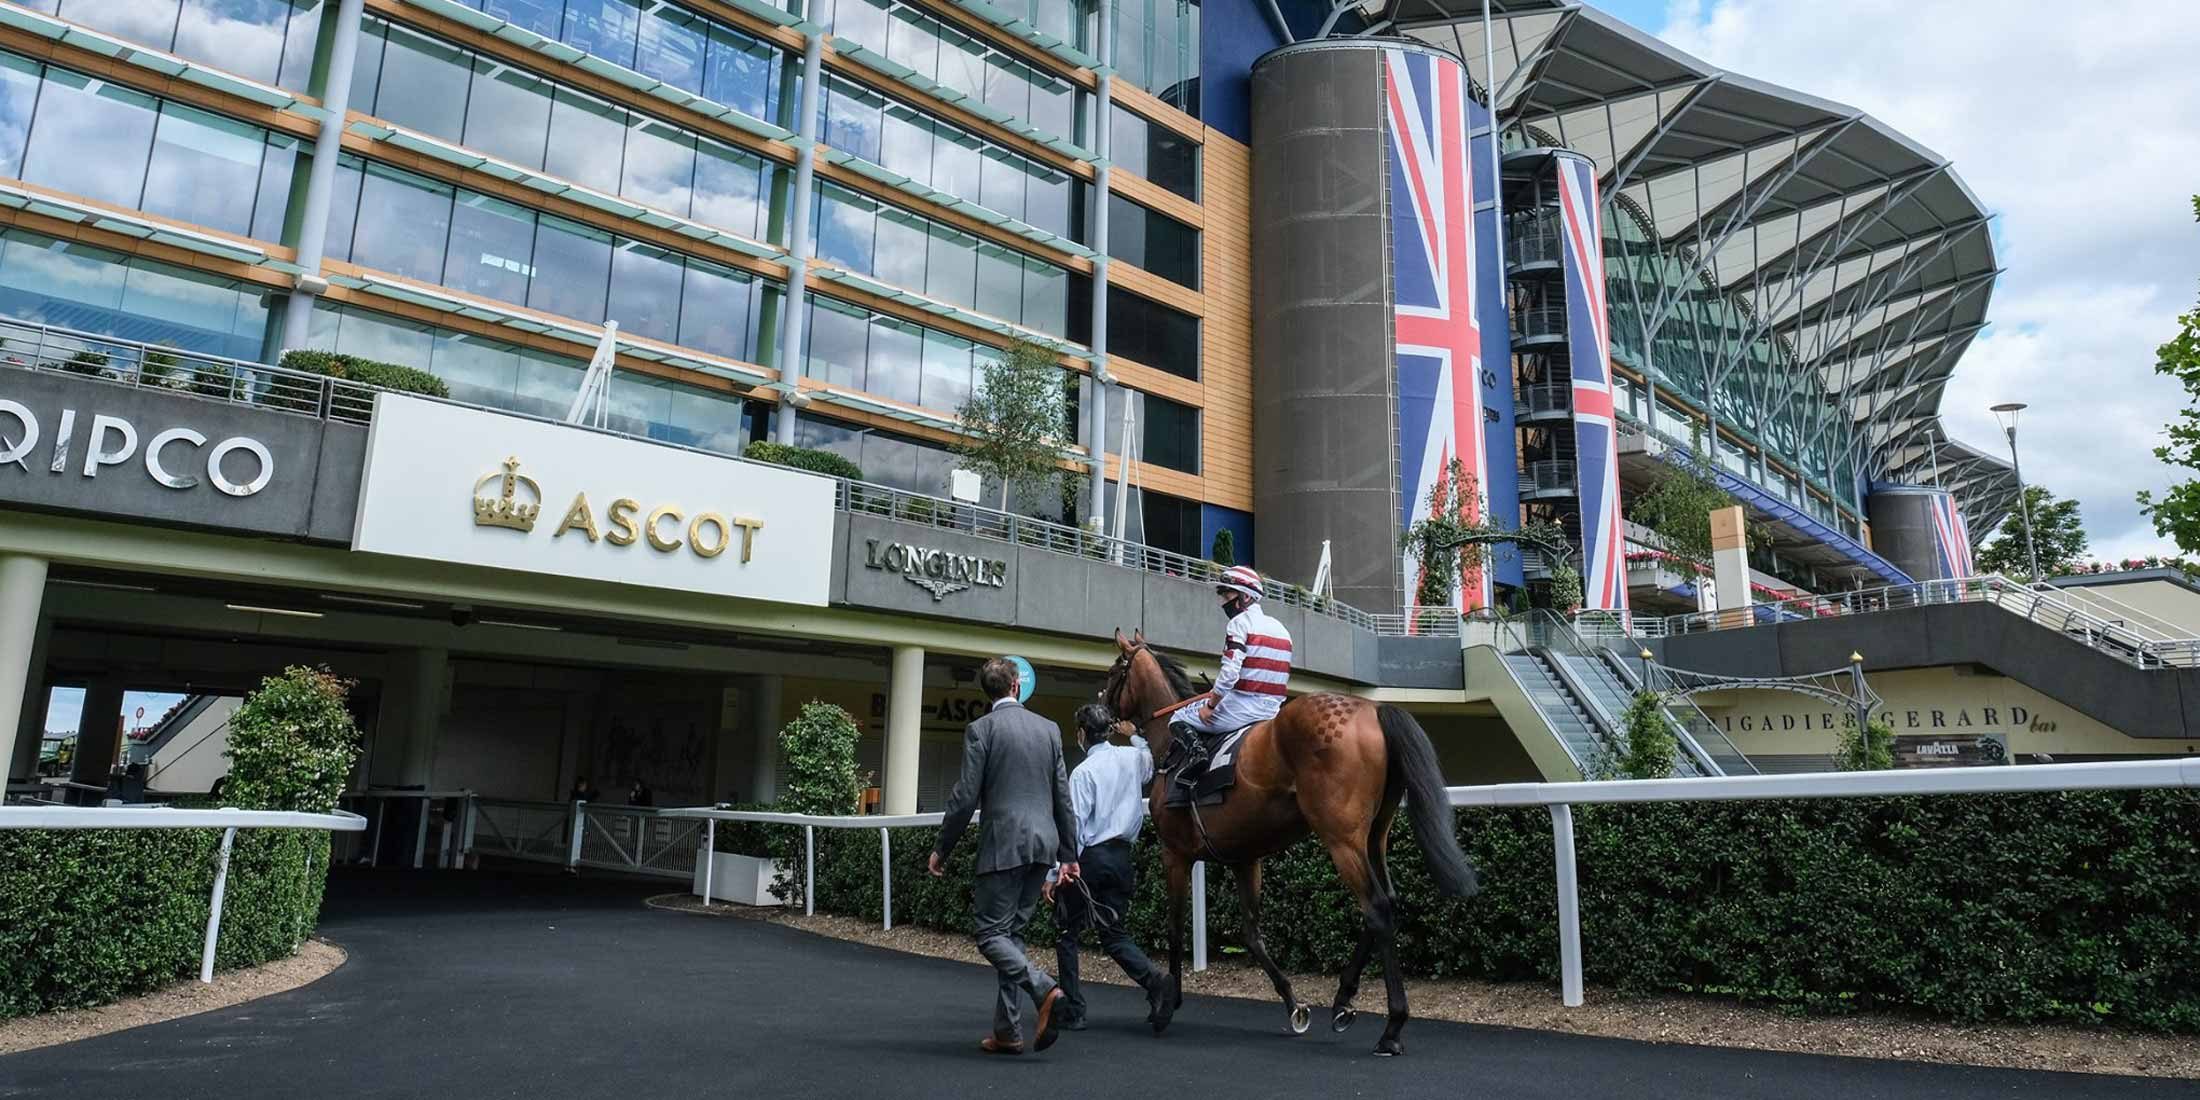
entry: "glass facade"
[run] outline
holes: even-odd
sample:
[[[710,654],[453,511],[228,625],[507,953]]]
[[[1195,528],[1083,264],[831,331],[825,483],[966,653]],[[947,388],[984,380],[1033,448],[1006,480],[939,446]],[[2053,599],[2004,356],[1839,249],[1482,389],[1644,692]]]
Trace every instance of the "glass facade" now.
[[[817,258],[899,287],[1060,338],[1069,335],[1071,272],[1052,264],[1002,247],[839,186],[820,182],[817,188],[815,237]]]
[[[824,82],[822,133],[825,144],[864,159],[924,185],[1065,238],[1073,233],[1071,176],[981,138],[862,85],[834,76]]]
[[[0,52],[0,175],[102,202],[238,235],[280,241],[299,149],[298,140],[71,70]]]
[[[740,30],[687,7],[658,0],[461,0],[468,6],[613,63],[764,120],[778,122],[777,51]]]
[[[1199,231],[1118,195],[1110,194],[1107,255],[1194,290],[1200,289],[1200,258]]]
[[[69,328],[104,336],[241,359],[258,359],[268,327],[270,288],[11,228],[0,231],[0,314],[30,323]]]
[[[777,236],[767,212],[779,167],[765,158],[649,115],[634,112],[521,68],[475,54],[401,26],[371,19],[362,34],[360,57],[354,75],[352,109],[507,161],[756,240]],[[738,74],[761,97],[772,69],[768,58]]]
[[[1110,160],[1113,167],[1140,177],[1191,201],[1199,200],[1199,145],[1166,127],[1149,121],[1112,102],[1109,117]]]
[[[915,71],[918,75],[1027,122],[1043,132],[1080,143],[1078,94],[1071,82],[1026,65],[1012,55],[948,25],[921,8],[894,0],[812,0],[809,18],[828,28],[836,40],[858,45]],[[1041,28],[1074,26],[1075,12],[1091,0],[1013,0],[1003,8],[1051,9],[1032,21]]]
[[[1200,0],[1113,0],[1115,40],[1112,59],[1119,76],[1194,117],[1199,114],[1198,80],[1200,73]]]
[[[23,0],[22,6],[254,80],[293,90],[305,90],[311,75],[323,5],[335,0]]]
[[[1111,356],[1119,356],[1196,382],[1199,377],[1200,343],[1198,318],[1111,285],[1108,289],[1108,351]]]

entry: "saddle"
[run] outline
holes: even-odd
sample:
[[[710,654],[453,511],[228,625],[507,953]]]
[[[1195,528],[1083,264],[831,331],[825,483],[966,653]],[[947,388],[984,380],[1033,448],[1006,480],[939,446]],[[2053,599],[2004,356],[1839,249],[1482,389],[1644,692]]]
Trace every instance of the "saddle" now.
[[[1171,751],[1162,766],[1169,780],[1165,805],[1172,808],[1182,808],[1195,803],[1202,807],[1218,805],[1225,800],[1227,790],[1235,785],[1236,748],[1251,725],[1225,732],[1206,734],[1180,722],[1172,728]]]

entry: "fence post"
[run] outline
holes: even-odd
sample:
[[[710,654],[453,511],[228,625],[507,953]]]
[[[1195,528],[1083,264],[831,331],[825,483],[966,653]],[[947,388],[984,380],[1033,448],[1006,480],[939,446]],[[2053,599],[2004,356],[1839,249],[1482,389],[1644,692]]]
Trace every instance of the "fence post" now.
[[[892,915],[892,867],[889,829],[883,826],[879,829],[881,840],[883,916],[883,930],[890,931],[893,926]]]
[[[369,867],[378,867],[379,851],[389,798],[376,799],[377,805],[377,812],[375,820],[375,828],[368,861]]]
[[[464,810],[464,823],[461,840],[460,861],[460,869],[479,869],[473,858],[477,808],[477,795],[470,791],[465,795]]]
[[[570,833],[568,854],[566,864],[569,871],[577,867],[582,845],[583,830],[585,822],[586,802],[582,800],[573,802],[572,825]]]
[[[815,826],[806,824],[804,828],[805,832],[805,916],[814,916]]]
[[[1584,1002],[1580,936],[1578,887],[1572,814],[1570,804],[1555,804],[1548,807],[1553,823],[1553,830],[1562,979],[1562,1003],[1567,1007],[1580,1007]]]
[[[226,887],[226,879],[236,827],[225,828],[220,845],[216,873],[211,894],[210,911],[203,944],[200,977],[202,983],[211,984],[213,975],[220,922]]]
[[[1204,972],[1208,967],[1208,953],[1206,911],[1206,861],[1195,861],[1192,871],[1191,919],[1192,927],[1192,969],[1196,972]]]
[[[412,865],[413,869],[422,869],[428,821],[434,803],[433,799],[424,797],[419,800],[420,811],[416,830],[416,839]]]
[[[701,857],[704,865],[704,879],[703,904],[706,909],[711,904],[715,858],[715,818],[707,818],[705,825],[705,843]]]

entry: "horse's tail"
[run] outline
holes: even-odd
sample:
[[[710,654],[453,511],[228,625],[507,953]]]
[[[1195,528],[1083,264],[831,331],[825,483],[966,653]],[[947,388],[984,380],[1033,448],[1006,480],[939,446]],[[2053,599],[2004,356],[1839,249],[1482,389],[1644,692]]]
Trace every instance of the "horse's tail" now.
[[[1463,898],[1479,892],[1478,877],[1473,865],[1459,845],[1454,828],[1454,814],[1445,791],[1437,759],[1427,735],[1410,714],[1395,705],[1382,704],[1377,712],[1387,751],[1390,785],[1395,789],[1402,780],[1414,829],[1427,863],[1441,890]]]

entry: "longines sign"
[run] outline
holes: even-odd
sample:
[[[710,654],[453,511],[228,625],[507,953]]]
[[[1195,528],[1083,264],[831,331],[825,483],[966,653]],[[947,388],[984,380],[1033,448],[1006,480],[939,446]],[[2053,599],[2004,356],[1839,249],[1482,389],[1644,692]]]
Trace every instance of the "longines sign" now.
[[[824,606],[827,601],[833,524],[831,482],[818,476],[663,447],[575,428],[386,394],[376,402],[353,548],[360,551],[756,599]]]
[[[949,596],[976,587],[999,589],[1005,586],[1008,566],[1007,560],[974,555],[958,554],[932,547],[870,538],[865,540],[865,568],[896,574],[930,594],[935,604]]]

